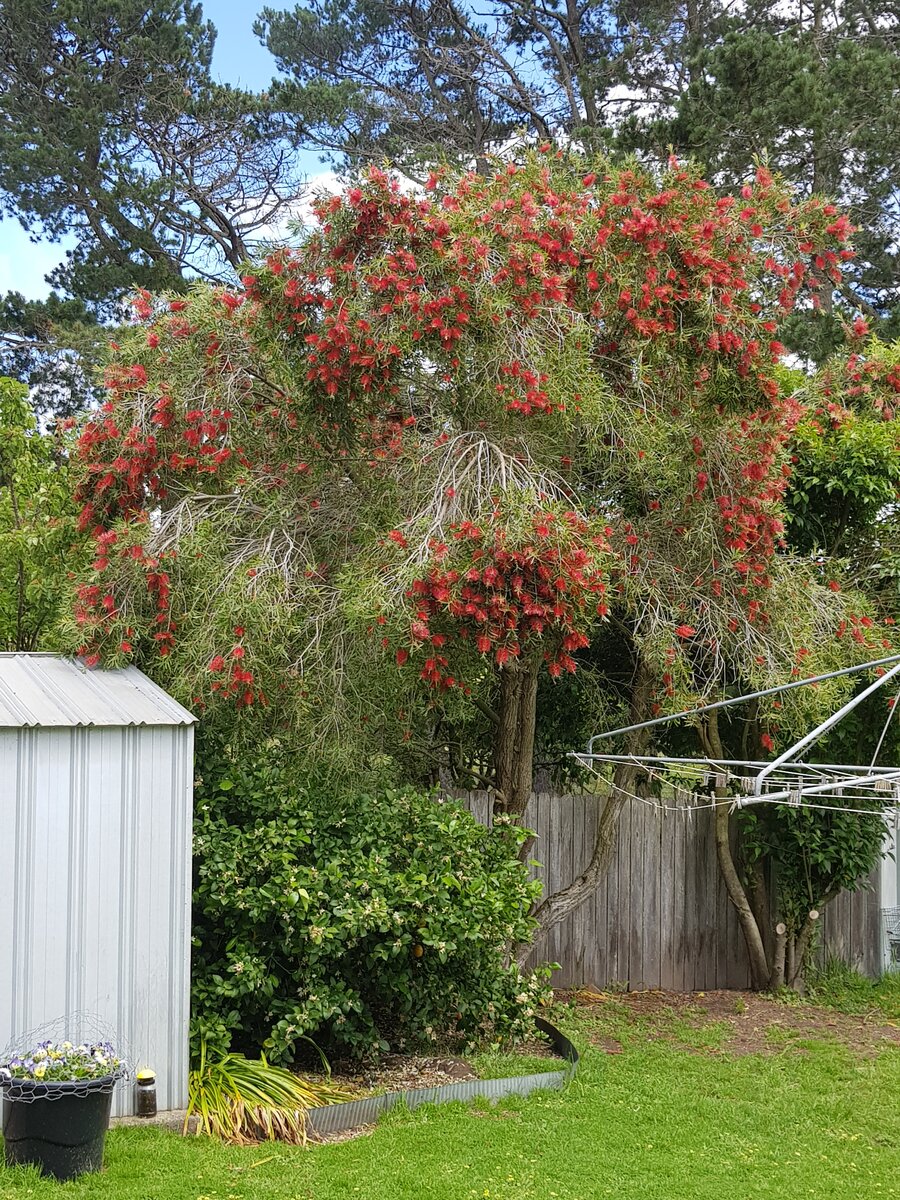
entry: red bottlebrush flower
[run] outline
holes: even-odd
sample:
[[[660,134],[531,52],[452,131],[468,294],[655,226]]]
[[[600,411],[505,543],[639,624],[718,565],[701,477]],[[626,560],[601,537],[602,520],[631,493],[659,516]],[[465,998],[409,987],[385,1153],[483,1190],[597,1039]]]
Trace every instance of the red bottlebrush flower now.
[[[847,215],[843,215],[826,227],[826,232],[842,240],[848,238],[853,231],[853,227]]]
[[[760,740],[761,746],[767,751],[771,751],[774,745],[772,737],[767,733],[762,733]]]
[[[408,659],[409,655],[407,650],[401,648],[396,651],[396,661],[397,665],[402,667]]]
[[[224,669],[225,665],[225,661],[223,655],[216,655],[211,660],[209,664],[209,670],[213,672],[218,672]]]
[[[119,648],[121,652],[126,653],[132,653],[133,649],[132,645],[127,641],[122,641]]]
[[[676,627],[675,632],[678,636],[685,639],[693,637],[696,633],[696,628],[686,624],[682,624]]]
[[[169,308],[171,312],[180,312],[187,308],[187,302],[183,300],[170,301]]]
[[[830,580],[827,585],[829,589],[835,592],[840,592],[841,588],[840,584],[835,580]]]
[[[150,293],[143,289],[139,289],[136,297],[132,302],[132,308],[137,318],[143,320],[147,319],[151,314],[152,310]]]

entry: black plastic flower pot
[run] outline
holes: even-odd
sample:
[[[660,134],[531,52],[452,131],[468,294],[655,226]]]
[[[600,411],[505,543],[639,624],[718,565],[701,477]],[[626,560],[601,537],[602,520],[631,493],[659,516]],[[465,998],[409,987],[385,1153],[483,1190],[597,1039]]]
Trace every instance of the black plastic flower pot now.
[[[3,1089],[3,1128],[5,1160],[8,1166],[29,1164],[38,1167],[42,1173],[62,1181],[101,1169],[106,1135],[109,1124],[114,1076],[107,1076],[97,1079],[47,1083],[17,1079],[5,1082]]]

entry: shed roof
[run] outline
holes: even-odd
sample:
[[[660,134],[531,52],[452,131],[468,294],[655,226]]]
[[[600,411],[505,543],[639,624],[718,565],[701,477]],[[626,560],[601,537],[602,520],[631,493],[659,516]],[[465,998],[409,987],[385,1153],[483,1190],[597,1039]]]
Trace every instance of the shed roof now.
[[[165,726],[194,724],[195,717],[134,666],[121,669],[88,669],[80,662],[50,653],[0,653],[0,727]]]

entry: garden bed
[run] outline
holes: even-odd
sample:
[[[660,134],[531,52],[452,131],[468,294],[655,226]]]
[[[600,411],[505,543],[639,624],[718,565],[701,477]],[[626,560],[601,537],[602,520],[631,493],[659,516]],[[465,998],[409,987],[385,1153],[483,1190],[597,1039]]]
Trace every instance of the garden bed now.
[[[335,1142],[371,1132],[377,1116],[400,1102],[414,1109],[418,1104],[482,1098],[495,1100],[510,1094],[524,1095],[538,1087],[558,1088],[572,1075],[577,1055],[566,1039],[552,1025],[553,1034],[539,1034],[509,1051],[490,1050],[462,1057],[447,1053],[428,1056],[420,1055],[385,1054],[376,1062],[365,1066],[339,1061],[333,1065],[330,1081],[348,1096],[347,1101],[310,1110],[310,1131],[313,1142]],[[112,1125],[159,1127],[182,1131],[185,1115],[184,1110],[159,1113],[155,1118],[125,1117],[113,1119]],[[322,1074],[302,1071],[300,1077],[321,1082]],[[196,1118],[189,1119],[188,1133],[196,1133]]]
[[[546,1039],[535,1037],[509,1051],[486,1051],[465,1056],[448,1053],[429,1056],[394,1054],[386,1054],[376,1063],[363,1067],[352,1063],[334,1062],[331,1081],[357,1099],[393,1091],[449,1085],[462,1081],[557,1070],[563,1063]]]
[[[310,1110],[307,1118],[309,1130],[315,1138],[371,1127],[382,1114],[399,1105],[414,1109],[421,1105],[480,1099],[494,1101],[513,1095],[525,1096],[538,1089],[560,1089],[575,1073],[578,1054],[571,1042],[556,1027],[538,1018],[536,1023],[540,1036],[524,1047],[521,1054],[486,1054],[475,1056],[471,1062],[452,1058],[420,1058],[383,1060],[380,1077],[377,1068],[366,1076],[362,1095],[351,1100]],[[337,1075],[334,1081],[340,1084],[343,1076]],[[348,1080],[352,1087],[354,1077]]]

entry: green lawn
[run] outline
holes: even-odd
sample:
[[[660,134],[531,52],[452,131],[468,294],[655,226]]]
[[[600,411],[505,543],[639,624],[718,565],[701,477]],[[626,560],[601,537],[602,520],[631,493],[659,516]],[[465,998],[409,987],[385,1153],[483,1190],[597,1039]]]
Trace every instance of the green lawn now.
[[[594,1008],[559,1012],[557,1020],[585,1050],[577,1080],[563,1093],[545,1093],[496,1108],[455,1105],[390,1115],[370,1137],[306,1150],[274,1146],[238,1150],[149,1129],[121,1129],[109,1134],[106,1173],[62,1186],[44,1181],[29,1171],[0,1169],[0,1197],[101,1197],[116,1200],[482,1200],[583,1200],[611,1196],[623,1200],[801,1200],[853,1200],[900,1196],[900,1047],[856,1057],[835,1040],[770,1040],[768,1054],[733,1055],[721,1047],[722,1028],[714,1023],[702,1028],[674,1017],[665,1031],[678,1037],[657,1040],[661,1022],[630,1020],[623,1006],[614,1001]],[[591,1035],[617,1039],[622,1052],[610,1054],[589,1045]]]

